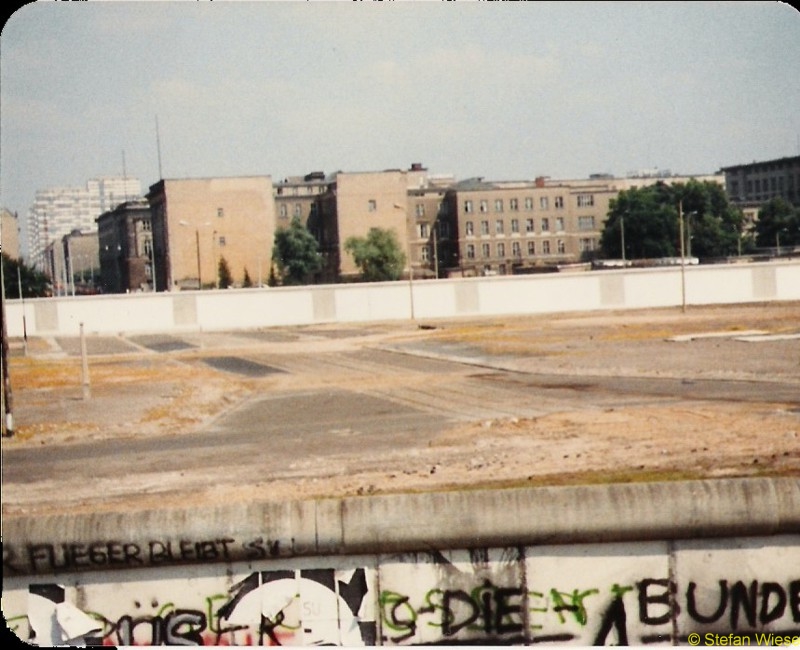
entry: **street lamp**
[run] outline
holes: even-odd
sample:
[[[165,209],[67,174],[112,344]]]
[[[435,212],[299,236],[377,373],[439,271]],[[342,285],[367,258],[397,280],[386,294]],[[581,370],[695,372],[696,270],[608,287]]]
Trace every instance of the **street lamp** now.
[[[625,240],[624,227],[624,213],[620,217],[621,244],[621,251],[623,267],[624,269],[626,266]]]
[[[408,279],[409,291],[410,311],[411,319],[415,320],[414,298],[413,285],[413,267],[411,253],[411,245],[410,238],[408,235],[408,228],[406,223],[406,244],[408,259],[408,264],[409,274]],[[393,204],[394,209],[403,211],[405,214],[405,208],[401,205],[397,203]]]
[[[681,270],[681,287],[682,307],[682,311],[686,312],[686,300],[685,277],[685,248],[683,223],[682,200],[679,200],[678,212],[679,220],[680,242],[680,254],[681,260],[680,264]]]

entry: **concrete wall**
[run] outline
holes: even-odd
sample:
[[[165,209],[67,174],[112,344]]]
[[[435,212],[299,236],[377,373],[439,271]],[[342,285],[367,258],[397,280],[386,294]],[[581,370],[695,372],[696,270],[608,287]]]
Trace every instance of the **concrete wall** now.
[[[521,276],[509,276],[428,281],[313,286],[296,288],[277,288],[53,298],[6,302],[9,337],[23,336],[23,315],[28,336],[77,335],[82,321],[87,333],[157,332],[236,329],[335,322],[369,322],[412,318],[425,319],[619,309],[680,306],[685,298],[686,305],[695,305],[800,300],[800,262],[767,263],[686,267],[684,274],[679,267]]]
[[[6,517],[3,522],[4,556],[3,613],[15,634],[43,645],[89,641],[120,645],[199,644],[404,645],[429,643],[490,644],[636,644],[693,642],[691,635],[736,635],[755,644],[770,634],[800,645],[800,479],[722,479],[711,481],[520,489],[363,497],[289,503],[250,503],[210,509],[53,516],[34,519]]]

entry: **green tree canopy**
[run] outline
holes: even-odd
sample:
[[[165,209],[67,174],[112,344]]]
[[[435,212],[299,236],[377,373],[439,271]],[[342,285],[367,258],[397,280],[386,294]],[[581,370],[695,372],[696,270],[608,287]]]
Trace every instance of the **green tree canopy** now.
[[[796,245],[800,245],[800,208],[795,207],[790,203],[780,198],[775,198],[764,204],[760,210],[754,228],[757,245],[765,247]]]
[[[626,259],[672,257],[680,255],[679,205],[682,209],[684,220],[685,252],[698,257],[718,257],[734,254],[738,251],[742,225],[742,213],[729,203],[723,188],[715,183],[691,180],[687,183],[669,186],[663,183],[623,191],[612,201],[601,238],[601,247],[607,257],[622,258],[622,232],[624,227],[625,255]]]
[[[293,285],[308,284],[315,273],[319,272],[322,268],[322,257],[318,249],[317,241],[304,225],[300,219],[295,216],[287,228],[277,230],[275,234],[272,259],[277,265],[282,278],[283,284]]]
[[[350,237],[345,241],[344,249],[352,255],[355,263],[360,268],[364,281],[392,281],[400,278],[406,261],[406,257],[402,250],[394,231],[378,228],[371,228],[365,237]]]
[[[50,295],[51,289],[48,277],[42,272],[27,266],[21,259],[13,259],[4,253],[2,254],[3,278],[6,299],[20,299],[19,290],[20,283],[22,287],[22,297],[28,298],[37,297],[44,297]]]

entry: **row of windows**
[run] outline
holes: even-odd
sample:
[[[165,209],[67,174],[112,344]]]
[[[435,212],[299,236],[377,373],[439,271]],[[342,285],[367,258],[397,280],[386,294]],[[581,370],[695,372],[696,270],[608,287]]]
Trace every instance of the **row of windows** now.
[[[595,230],[595,220],[594,216],[582,216],[578,218],[578,230]],[[494,234],[504,234],[506,226],[504,219],[496,219],[494,225]],[[540,218],[540,232],[550,232],[551,228],[551,221],[549,217]],[[535,222],[533,218],[526,218],[524,224],[526,233],[536,233]],[[490,223],[487,219],[480,222],[480,235],[491,235]],[[521,223],[519,219],[511,219],[509,223],[511,233],[520,233]],[[465,221],[465,232],[466,236],[475,236],[475,223],[472,221]],[[564,217],[556,217],[554,220],[555,231],[560,232],[565,230]]]
[[[578,207],[589,207],[594,206],[594,196],[591,194],[579,194],[576,198]],[[505,204],[504,199],[494,199],[493,204],[494,212],[503,213],[505,209]],[[478,201],[478,212],[485,213],[489,211],[490,200],[482,199]],[[525,197],[522,204],[525,211],[532,211],[534,208],[534,197]],[[541,196],[539,199],[539,208],[545,210],[550,209],[550,196]],[[520,207],[519,199],[515,198],[510,198],[508,202],[509,211],[519,211]],[[563,209],[565,204],[563,196],[555,196],[553,199],[553,207],[556,209]],[[465,213],[473,213],[475,209],[474,201],[470,199],[466,199],[463,205]]]
[[[448,238],[450,235],[450,224],[446,221],[441,221],[434,224],[434,229],[438,237]],[[416,229],[418,238],[426,239],[430,236],[431,232],[430,224],[426,223],[418,223]]]
[[[595,250],[596,246],[596,240],[588,238],[584,238],[579,241],[579,248],[581,252],[586,252]],[[552,241],[546,240],[539,243],[541,248],[540,254],[545,255],[553,254]],[[521,242],[512,242],[511,247],[511,256],[519,259],[522,255],[522,246]],[[469,243],[466,247],[466,259],[476,259],[477,246]],[[564,240],[560,239],[555,242],[555,254],[566,254],[566,244]],[[537,245],[535,241],[528,241],[526,244],[527,256],[533,256],[537,254]],[[497,243],[495,247],[496,257],[501,258],[506,257],[506,247],[505,243]],[[487,258],[491,257],[492,246],[488,243],[483,243],[480,248],[482,257]]]

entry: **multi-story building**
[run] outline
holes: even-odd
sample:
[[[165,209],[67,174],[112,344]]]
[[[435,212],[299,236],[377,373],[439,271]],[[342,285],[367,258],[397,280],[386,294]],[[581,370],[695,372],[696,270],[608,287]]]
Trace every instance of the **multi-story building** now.
[[[45,247],[42,257],[42,270],[51,279],[53,295],[75,295],[79,293],[92,293],[96,290],[95,285],[95,278],[99,270],[98,241],[96,232],[83,232],[76,229],[57,240],[52,242]]]
[[[2,253],[12,259],[19,259],[20,255],[19,226],[17,215],[12,213],[6,208],[0,209],[0,242],[2,249]]]
[[[320,170],[301,176],[288,177],[274,184],[275,208],[278,228],[288,226],[293,218],[299,218],[304,225],[308,224],[310,218],[314,217],[317,206],[317,198],[327,190],[329,184],[324,173]]]
[[[219,286],[219,264],[224,257],[235,284],[242,285],[247,275],[254,284],[260,284],[268,277],[276,224],[272,179],[269,175],[244,177],[179,179],[163,179],[150,187],[147,198],[150,205],[156,290],[194,289]]]
[[[408,252],[407,221],[407,196],[409,181],[408,172],[400,170],[389,170],[378,172],[338,172],[328,177],[328,183],[325,193],[319,196],[316,216],[310,223],[312,233],[316,234],[325,262],[325,267],[321,279],[325,281],[335,281],[339,279],[355,279],[360,272],[351,256],[343,248],[350,237],[364,237],[372,227],[393,231],[404,251]]]
[[[148,201],[142,198],[122,203],[97,218],[97,233],[102,284],[102,292],[107,293],[123,293],[135,291],[155,291],[153,267],[153,248],[150,209]]]
[[[757,218],[758,212],[763,204],[774,198],[781,198],[796,206],[800,205],[800,155],[766,161],[723,167],[720,172],[724,174],[724,181],[727,194],[731,202],[742,210],[745,216],[746,223],[752,224]]]
[[[88,180],[85,187],[53,187],[36,192],[35,199],[28,213],[23,235],[23,254],[34,266],[43,266],[43,252],[48,245],[75,230],[83,232],[96,232],[95,220],[102,213],[127,200],[141,195],[141,185],[139,179],[124,177],[101,177]]]
[[[590,259],[599,246],[599,240],[611,199],[618,194],[603,182],[574,186],[549,183],[541,177],[533,181],[486,182],[481,178],[469,179],[455,184],[448,192],[449,206],[457,224],[459,245],[458,266],[449,268],[449,274],[474,275],[487,275],[531,272],[538,267]]]

